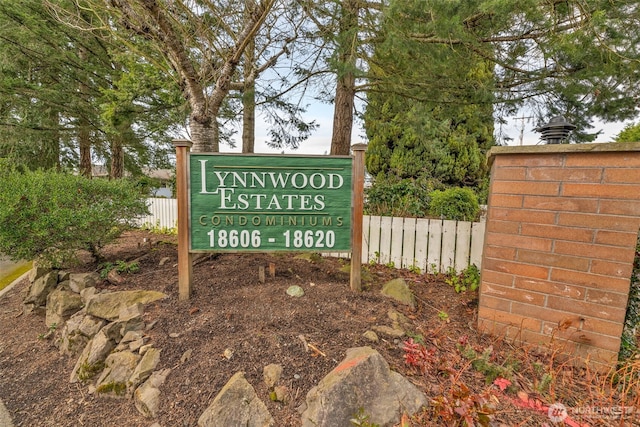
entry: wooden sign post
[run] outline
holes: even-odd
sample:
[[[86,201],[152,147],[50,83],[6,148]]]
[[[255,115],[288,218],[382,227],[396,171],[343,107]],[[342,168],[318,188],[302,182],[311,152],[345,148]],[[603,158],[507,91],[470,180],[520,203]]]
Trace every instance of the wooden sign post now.
[[[350,278],[350,286],[353,291],[361,292],[361,272],[362,250],[363,216],[364,170],[365,172],[364,156],[367,144],[357,144],[351,147],[354,153],[354,161],[352,173],[353,175],[352,212],[351,245],[352,243]]]
[[[190,251],[189,232],[189,213],[188,168],[188,153],[192,144],[189,140],[174,140],[173,144],[176,148],[176,190],[178,214],[178,276],[179,300],[187,300],[190,298],[192,286],[192,256]]]

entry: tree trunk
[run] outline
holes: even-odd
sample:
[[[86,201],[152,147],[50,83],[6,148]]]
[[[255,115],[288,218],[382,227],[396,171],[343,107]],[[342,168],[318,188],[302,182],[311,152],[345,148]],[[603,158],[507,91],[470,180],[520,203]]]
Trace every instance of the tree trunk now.
[[[91,146],[91,133],[89,128],[89,124],[85,119],[81,118],[80,121],[78,133],[78,141],[80,157],[80,162],[79,166],[80,174],[90,179],[92,178]]]
[[[191,137],[193,145],[191,151],[194,152],[218,152],[219,150],[218,132],[217,121],[211,118],[206,119],[196,118],[192,114],[190,122]]]
[[[254,153],[255,145],[255,83],[252,82],[251,84],[247,85],[242,97],[243,105],[243,120],[242,143],[242,154]]]
[[[255,80],[253,76],[253,70],[255,59],[255,41],[252,37],[247,44],[244,53],[244,63],[243,74],[245,87],[242,95],[243,111],[242,150],[242,154],[254,153],[255,145]],[[245,0],[245,21],[249,21],[251,13],[255,6],[255,0]]]
[[[330,155],[346,155],[350,154],[351,137],[354,115],[355,83],[356,55],[357,43],[358,7],[357,0],[345,0],[342,5],[338,42],[338,54],[339,62],[337,74],[337,83],[334,110],[333,130]]]
[[[333,127],[330,155],[350,155],[351,138],[354,116],[355,80],[353,72],[350,72],[339,78],[336,91],[334,110]]]
[[[123,144],[124,136],[120,133],[116,134],[118,135],[114,135],[111,144],[111,165],[109,175],[109,179],[119,179],[123,178],[124,174],[124,155]]]

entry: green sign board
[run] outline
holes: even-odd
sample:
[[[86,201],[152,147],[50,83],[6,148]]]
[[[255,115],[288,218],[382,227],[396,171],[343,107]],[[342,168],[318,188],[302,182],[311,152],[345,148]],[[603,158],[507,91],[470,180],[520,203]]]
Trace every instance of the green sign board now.
[[[189,175],[190,233],[191,251],[300,251],[304,250],[334,252],[350,250],[351,226],[352,157],[204,154],[189,154]]]

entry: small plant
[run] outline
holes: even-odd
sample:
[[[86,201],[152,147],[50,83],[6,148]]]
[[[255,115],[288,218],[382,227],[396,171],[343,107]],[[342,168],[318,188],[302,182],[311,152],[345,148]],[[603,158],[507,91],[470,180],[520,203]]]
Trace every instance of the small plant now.
[[[463,383],[455,382],[445,395],[436,397],[432,400],[432,404],[435,417],[448,425],[481,426],[489,426],[498,401],[495,392],[490,388],[478,393],[474,393]]]
[[[132,274],[138,272],[140,268],[139,263],[135,262],[128,263],[119,259],[115,264],[110,262],[103,264],[100,273],[100,277],[103,279],[107,278],[110,271],[114,270],[119,273],[125,273]]]
[[[421,274],[421,269],[416,264],[415,266],[416,260],[414,260],[414,264],[410,266],[408,268],[411,273],[417,274]]]
[[[511,377],[513,373],[513,367],[507,364],[507,366],[503,366],[492,362],[491,357],[493,350],[491,347],[486,348],[480,354],[472,347],[468,345],[463,347],[459,346],[459,350],[464,357],[471,362],[473,368],[484,375],[487,384],[494,382],[498,377],[506,379]]]
[[[404,356],[405,363],[412,367],[417,369],[420,373],[424,374],[430,370],[436,363],[436,348],[427,349],[423,344],[416,342],[411,338],[403,342],[403,349],[405,353]]]
[[[153,225],[146,223],[141,229],[148,231],[155,234],[170,235],[177,235],[177,224],[173,227],[160,226],[160,220],[156,220],[156,223]]]
[[[456,293],[459,293],[469,291],[474,292],[479,288],[480,280],[480,274],[479,270],[475,265],[471,265],[459,274],[458,275],[453,267],[449,267],[447,271],[447,277],[444,282],[454,287]]]
[[[371,422],[369,419],[369,416],[364,413],[364,408],[359,408],[358,413],[354,414],[354,418],[350,419],[351,426],[362,427],[379,427],[379,425]]]
[[[385,264],[385,267],[393,269],[394,267],[395,269],[395,263],[392,261],[390,261]]]
[[[444,311],[439,311],[438,314],[438,316],[440,319],[441,320],[448,323],[450,321],[448,313],[447,313]]]

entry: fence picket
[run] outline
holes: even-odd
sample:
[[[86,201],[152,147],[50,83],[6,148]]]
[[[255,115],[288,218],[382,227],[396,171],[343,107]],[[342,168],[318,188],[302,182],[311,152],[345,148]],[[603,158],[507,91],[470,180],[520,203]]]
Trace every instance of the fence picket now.
[[[437,272],[441,271],[441,262],[442,240],[442,220],[429,220],[428,233],[428,243],[429,241],[428,251],[426,259],[426,267],[425,271],[432,272]]]
[[[363,236],[362,240],[363,242],[362,253],[361,258],[362,256],[361,262],[364,264],[368,263],[369,248],[370,236],[370,221],[371,217],[366,214],[363,218]]]
[[[392,217],[381,217],[380,226],[380,246],[379,251],[380,255],[379,259],[379,263],[383,264],[387,264],[390,262],[391,252],[392,226]]]
[[[380,225],[382,217],[378,216],[370,216],[369,247],[368,258],[367,262],[374,260],[375,262],[379,262],[380,252],[380,236],[381,232]]]
[[[456,240],[456,221],[448,220],[442,220],[442,241],[441,256],[440,271],[445,272],[454,267],[455,248]]]
[[[419,267],[415,254],[416,238],[416,218],[404,218],[403,227],[402,254],[401,264],[399,266],[407,269],[413,266]]]
[[[390,257],[389,261],[398,268],[400,268],[402,263],[403,231],[404,233],[404,218],[400,217],[393,217],[391,224],[391,238]]]
[[[471,238],[471,223],[469,222],[457,221],[456,238],[456,242],[454,260],[454,267],[457,272],[460,272],[469,266],[469,258]]]
[[[423,219],[421,218],[416,220],[416,236],[415,257],[420,264],[419,265],[422,271],[426,271],[428,267],[428,249],[430,246],[430,233],[431,235],[430,221],[427,219]]]
[[[486,222],[477,222],[472,224],[471,237],[470,260],[470,265],[474,265],[479,268],[481,266]]]
[[[481,267],[485,222],[475,223],[430,219],[371,216],[365,215],[363,219],[362,262],[366,264],[370,261],[386,263],[392,263],[399,268],[417,267],[426,272],[434,272],[432,266],[435,266],[435,272],[445,272],[450,266],[460,271],[472,264]],[[168,229],[175,228],[177,221],[177,203],[175,199],[149,198],[148,202],[150,214],[139,219],[138,224],[142,226]],[[331,253],[338,256],[348,256],[348,253]]]

